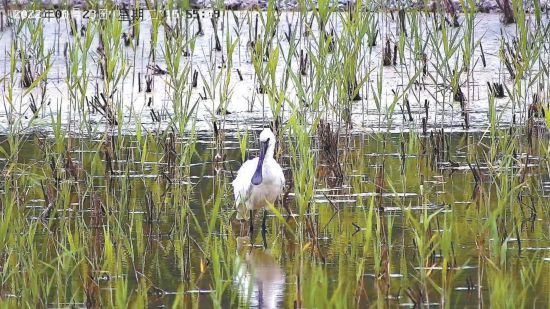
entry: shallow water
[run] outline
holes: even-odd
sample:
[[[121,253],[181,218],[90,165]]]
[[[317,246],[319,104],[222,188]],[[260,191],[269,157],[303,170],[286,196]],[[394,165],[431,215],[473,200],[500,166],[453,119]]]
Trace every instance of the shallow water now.
[[[338,70],[346,56],[338,47],[324,59],[318,58],[319,25],[313,22],[309,36],[299,12],[281,12],[275,35],[280,54],[272,59],[274,88],[281,93],[259,94],[256,70],[264,70],[268,61],[255,68],[249,46],[258,19],[258,38],[264,37],[262,22],[267,12],[222,12],[217,29],[223,49],[215,52],[215,32],[207,10],[199,12],[204,34],[197,35],[197,18],[168,19],[168,25],[185,33],[177,43],[166,37],[167,25],[160,25],[157,43],[151,43],[154,20],[145,11],[137,46],[122,45],[115,66],[128,69],[118,84],[105,83],[98,62],[102,52],[95,28],[86,54],[74,43],[86,36],[69,34],[69,19],[31,22],[17,34],[13,26],[0,33],[0,75],[3,91],[0,112],[0,224],[0,302],[12,306],[150,307],[178,305],[186,307],[304,307],[429,306],[450,307],[499,306],[522,307],[547,305],[550,283],[544,275],[550,266],[548,137],[544,117],[537,115],[527,121],[532,95],[539,92],[542,104],[547,100],[546,62],[550,58],[545,41],[541,42],[539,60],[531,64],[527,77],[514,84],[500,58],[501,39],[512,40],[517,27],[501,25],[497,14],[477,14],[473,39],[482,42],[486,64],[481,64],[481,46],[475,45],[472,66],[459,77],[466,99],[464,109],[454,100],[449,82],[440,70],[461,70],[463,27],[447,29],[459,52],[443,64],[441,31],[430,31],[435,25],[432,15],[407,15],[419,19],[420,44],[426,44],[427,72],[416,84],[404,90],[419,68],[419,56],[413,52],[413,40],[406,39],[403,56],[396,65],[381,67],[383,40],[399,41],[398,20],[391,12],[368,15],[381,31],[372,49],[363,38],[356,77],[367,80],[359,89],[360,101],[343,100]],[[255,218],[256,233],[250,239],[247,223],[236,220],[231,182],[243,159],[256,154],[258,130],[274,121],[272,106],[284,94],[285,100],[278,115],[279,145],[277,156],[287,179],[287,189],[274,209],[266,211],[267,229],[265,240],[260,230],[262,211]],[[34,51],[32,35],[43,35],[43,55],[29,55],[33,70],[41,71],[36,60],[51,52],[52,65],[44,82],[28,93],[21,85],[21,56],[12,57],[11,49]],[[87,104],[110,86],[109,100],[116,108],[118,127]],[[177,78],[153,70],[150,65],[169,70],[166,53],[176,45],[190,53],[182,57]],[[518,91],[495,101],[495,114],[491,113],[486,82],[499,82]],[[339,133],[337,139],[308,135],[310,126],[323,118]],[[346,37],[346,12],[334,12],[326,25],[338,37]],[[299,74],[299,50],[310,56],[305,76]],[[77,25],[93,29],[104,23],[77,16]],[[197,104],[186,123],[174,112],[177,107],[187,112]],[[285,68],[291,42],[297,44],[296,54]],[[64,54],[72,50],[79,65],[73,67]],[[406,108],[402,95],[409,95],[410,113]],[[241,145],[240,139],[246,131],[250,140]],[[15,66],[13,79],[9,78],[11,59]],[[129,24],[124,22],[120,32],[129,33]],[[317,86],[321,74],[328,86]],[[148,78],[152,79],[152,91],[146,92]],[[287,40],[289,25],[296,37]],[[303,159],[310,154],[312,170]],[[230,56],[227,42],[236,44]],[[37,113],[32,112],[31,101],[38,105]],[[197,71],[197,88],[191,85]],[[181,88],[172,88],[180,80]]]
[[[528,179],[532,192],[520,191],[521,196],[532,201],[536,217],[522,222],[516,235],[511,221],[504,219],[499,228],[509,231],[502,234],[506,257],[495,271],[491,247],[497,240],[484,228],[500,203],[497,193],[501,179],[482,181],[483,196],[475,193],[474,179],[467,165],[464,147],[472,147],[482,154],[481,142],[489,142],[478,134],[454,133],[445,135],[449,146],[444,154],[445,162],[432,156],[429,137],[419,138],[428,151],[400,157],[401,139],[399,134],[361,135],[340,138],[350,146],[341,151],[345,177],[338,186],[332,186],[318,155],[314,198],[300,220],[294,194],[283,201],[294,215],[289,216],[284,207],[277,206],[281,219],[268,211],[266,249],[258,231],[251,247],[246,225],[236,220],[230,183],[233,173],[240,165],[240,153],[235,136],[227,132],[223,150],[227,156],[222,166],[213,164],[212,159],[217,152],[212,136],[199,134],[195,157],[190,163],[192,188],[187,198],[188,208],[181,205],[176,196],[183,186],[163,159],[161,146],[151,145],[143,162],[131,158],[140,157],[136,139],[127,136],[114,139],[120,146],[115,154],[129,156],[127,160],[118,160],[112,173],[108,170],[98,143],[87,139],[73,139],[72,161],[87,172],[87,177],[78,176],[78,182],[62,176],[58,189],[70,186],[70,198],[45,221],[42,216],[46,203],[40,186],[55,186],[52,179],[39,179],[50,174],[45,154],[36,144],[53,145],[53,141],[31,136],[22,145],[16,172],[33,180],[17,177],[26,193],[19,204],[22,225],[36,228],[36,234],[27,249],[36,254],[36,259],[53,268],[36,272],[41,280],[58,282],[41,301],[55,307],[67,304],[83,304],[93,298],[95,305],[108,306],[125,289],[132,304],[146,303],[150,306],[170,305],[177,300],[189,306],[210,307],[257,306],[265,308],[300,306],[332,306],[327,302],[334,294],[341,306],[411,306],[418,301],[413,295],[423,295],[422,302],[431,306],[466,307],[491,304],[497,292],[495,276],[505,275],[512,296],[518,297],[523,284],[521,268],[538,261],[542,273],[548,270],[549,251],[547,198],[539,195],[549,180],[547,168],[537,156],[538,146],[531,148],[522,143],[517,148],[531,152]],[[25,301],[14,278],[3,276],[7,283],[0,290],[5,302]],[[442,246],[420,248],[418,242],[426,237],[451,237],[452,253],[444,252]],[[549,281],[543,275],[529,290],[534,295],[547,295]],[[514,198],[504,212],[505,219],[522,204]],[[547,303],[546,297],[532,297],[525,304],[539,306]],[[376,187],[380,166],[384,167],[385,180],[380,191]],[[289,166],[284,155],[280,160],[289,180]],[[522,161],[510,167],[520,176]],[[99,203],[106,209],[104,214],[98,213]],[[308,232],[307,223],[313,225],[313,235]],[[11,251],[5,247],[4,258]],[[494,161],[491,169],[499,170]],[[22,273],[30,270],[22,265]]]
[[[426,128],[444,128],[448,131],[481,131],[487,129],[489,110],[487,82],[499,82],[513,89],[513,83],[500,58],[499,51],[502,37],[509,41],[517,35],[515,25],[504,26],[500,23],[498,14],[476,14],[473,42],[481,41],[486,63],[481,62],[481,46],[474,47],[470,72],[461,74],[460,85],[467,99],[465,108],[470,122],[467,129],[459,102],[453,102],[449,82],[436,73],[441,64],[441,37],[436,37],[437,47],[432,44],[432,36],[442,34],[429,31],[434,25],[431,15],[418,15],[420,35],[428,61],[427,75],[418,80],[423,84],[412,86],[406,92],[410,102],[410,122],[402,96],[393,108],[394,92],[402,93],[416,72],[420,55],[413,54],[414,42],[408,38],[404,48],[404,58],[399,60],[397,65],[384,68],[383,73],[380,66],[385,39],[390,39],[392,47],[399,39],[397,14],[377,13],[370,15],[372,26],[381,29],[375,46],[369,49],[366,36],[361,45],[357,79],[368,79],[358,92],[362,99],[351,103],[350,123],[355,131],[391,131],[396,132],[422,129],[422,118],[426,118]],[[251,59],[252,55],[248,44],[256,35],[260,38],[265,35],[263,24],[267,13],[248,11],[221,11],[216,30],[222,41],[222,51],[214,50],[215,35],[210,17],[215,13],[211,10],[201,10],[198,14],[201,18],[202,35],[198,35],[198,18],[185,18],[185,11],[169,11],[165,13],[180,17],[181,28],[185,36],[184,43],[190,54],[181,60],[183,74],[178,77],[187,80],[181,92],[185,100],[181,104],[197,105],[196,116],[196,129],[211,131],[213,119],[222,121],[224,127],[229,129],[253,127],[272,121],[271,98],[258,92],[259,85]],[[16,107],[12,110],[5,96],[0,111],[0,130],[7,131],[9,117],[22,116],[22,132],[51,130],[53,117],[60,111],[62,126],[69,131],[90,134],[101,132],[107,128],[107,119],[87,104],[105,88],[100,70],[97,32],[93,37],[86,57],[81,51],[72,62],[66,58],[70,46],[79,48],[70,32],[70,18],[66,18],[68,11],[64,11],[63,18],[58,20],[36,19],[35,23],[42,26],[44,40],[43,55],[28,55],[33,59],[40,58],[51,52],[52,67],[49,71],[45,91],[37,88],[26,94],[17,81],[12,100]],[[151,32],[154,20],[146,9],[140,24],[139,44],[125,48],[121,37],[121,52],[117,68],[124,62],[128,72],[109,94],[122,120],[121,131],[131,134],[136,131],[137,118],[144,129],[153,130],[166,127],[174,116],[174,93],[169,86],[174,83],[168,74],[155,75],[147,66],[154,65],[166,70],[165,26],[159,25],[157,45],[152,44]],[[296,37],[291,41],[297,44],[296,54],[291,59],[291,69],[298,73],[300,59],[297,55],[301,49],[312,59],[318,54],[318,47],[314,38],[319,36],[319,28],[316,22],[311,24],[313,35],[306,36],[304,23],[299,12],[280,12],[275,41],[280,49],[276,69],[276,81],[283,81],[290,46],[286,36],[291,28]],[[513,123],[513,116],[519,124],[526,118],[527,108],[532,95],[538,92],[534,80],[525,79],[520,103],[514,103],[507,97],[495,100],[499,126],[506,127]],[[10,48],[14,41],[20,46],[32,44],[31,32],[24,26],[17,35],[12,27],[0,33],[0,76],[7,76],[10,71]],[[284,93],[289,103],[285,103],[280,115],[283,121],[288,119],[290,111],[289,102],[296,103],[303,99],[309,105],[314,98],[308,94],[303,98],[297,95],[297,86],[312,92],[315,81],[312,77],[315,72],[310,62],[307,76],[289,80]],[[346,13],[333,13],[326,26],[337,35],[343,36]],[[81,26],[96,30],[101,19],[84,17],[84,12],[74,11],[78,30]],[[544,84],[542,76],[535,77],[540,67],[548,57],[548,49],[542,48],[539,58],[543,61],[533,63],[529,74]],[[334,121],[342,121],[329,106],[320,106],[314,113],[325,113]],[[461,43],[463,27],[451,28],[447,29],[449,38],[457,34],[455,43]],[[379,74],[383,74],[379,109],[374,99]],[[447,64],[450,71],[460,69],[455,64],[461,53],[460,48]],[[325,89],[328,100],[339,102],[336,85],[331,90]],[[68,65],[75,62],[80,63],[77,73],[68,79]],[[88,84],[78,86],[87,89],[85,97],[73,87],[79,80]],[[30,108],[31,94],[39,108],[35,119]],[[341,54],[328,54],[327,63],[338,63]],[[231,114],[213,116],[220,108],[220,101]],[[130,34],[129,22],[122,22],[121,33]],[[178,18],[168,18],[168,25],[175,29]],[[196,88],[191,87],[192,76],[196,71],[198,75]],[[225,42],[236,43],[233,53],[229,53]],[[152,78],[152,91],[147,93],[146,78]],[[228,80],[227,91],[220,82],[219,78]],[[9,79],[3,79],[3,89],[8,89]],[[21,73],[21,58],[15,67]],[[38,76],[41,70],[33,68],[34,76]],[[326,74],[336,74],[326,67]],[[464,22],[465,17],[461,14],[458,21]],[[429,104],[428,112],[425,108],[426,99]],[[150,52],[155,45],[155,56]],[[85,72],[83,65],[84,60],[87,64]],[[229,57],[233,64],[228,67]]]

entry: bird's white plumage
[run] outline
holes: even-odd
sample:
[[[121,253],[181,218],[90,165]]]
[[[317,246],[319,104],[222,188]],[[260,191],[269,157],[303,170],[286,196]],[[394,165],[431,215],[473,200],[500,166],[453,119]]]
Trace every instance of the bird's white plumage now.
[[[285,183],[285,178],[281,167],[274,158],[275,141],[275,137],[270,129],[264,129],[260,135],[260,142],[270,141],[269,142],[262,168],[262,182],[258,185],[252,184],[252,179],[258,165],[259,157],[244,162],[237,174],[237,176],[232,183],[233,185],[236,204],[238,211],[237,219],[242,219],[247,217],[247,210],[254,210],[263,208],[269,203],[274,203],[282,191]]]

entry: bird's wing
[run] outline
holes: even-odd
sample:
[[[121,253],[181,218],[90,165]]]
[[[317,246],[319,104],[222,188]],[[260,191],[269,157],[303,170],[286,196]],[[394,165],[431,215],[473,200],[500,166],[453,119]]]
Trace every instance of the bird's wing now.
[[[237,209],[239,210],[237,218],[242,220],[241,208],[248,198],[250,193],[251,184],[251,180],[253,176],[258,162],[258,158],[254,158],[243,163],[243,164],[237,172],[237,176],[232,183],[234,191],[235,200]],[[247,208],[242,208],[245,210]]]

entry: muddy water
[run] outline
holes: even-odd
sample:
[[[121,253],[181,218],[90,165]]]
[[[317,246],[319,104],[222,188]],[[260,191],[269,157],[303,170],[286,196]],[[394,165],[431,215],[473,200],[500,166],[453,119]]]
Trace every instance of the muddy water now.
[[[233,173],[240,165],[240,153],[235,136],[227,135],[224,145],[226,160],[220,165],[212,163],[216,151],[211,136],[200,134],[196,154],[191,163],[191,191],[187,198],[188,209],[172,198],[180,188],[174,177],[172,189],[165,189],[171,177],[160,147],[151,145],[143,164],[130,158],[138,156],[135,139],[124,136],[112,174],[108,171],[96,142],[86,139],[73,141],[73,162],[88,172],[88,177],[79,176],[78,185],[72,180],[62,180],[62,184],[72,184],[70,204],[55,210],[50,220],[39,224],[36,239],[30,244],[44,263],[55,265],[63,235],[69,231],[82,236],[81,249],[98,290],[88,298],[84,292],[85,281],[79,271],[55,268],[42,276],[42,280],[59,276],[64,279],[46,297],[48,305],[55,307],[70,303],[83,304],[90,298],[107,307],[116,293],[125,288],[118,284],[126,278],[129,296],[134,306],[143,300],[151,306],[171,305],[176,300],[188,306],[212,307],[257,306],[264,308],[303,306],[332,306],[321,301],[335,295],[337,303],[346,306],[413,306],[416,301],[436,306],[467,307],[488,305],[494,297],[498,278],[490,261],[494,256],[490,248],[496,241],[505,243],[504,252],[509,258],[499,266],[509,284],[509,294],[518,297],[523,284],[520,269],[536,258],[544,274],[550,265],[543,260],[549,257],[547,197],[544,193],[549,181],[545,163],[538,156],[518,154],[519,164],[510,167],[520,175],[522,166],[526,166],[531,192],[520,191],[524,202],[512,200],[504,212],[506,218],[515,206],[523,202],[526,220],[520,224],[518,235],[514,234],[512,221],[504,220],[498,229],[506,230],[502,240],[494,239],[484,227],[501,201],[496,192],[501,184],[487,176],[490,170],[506,171],[495,162],[478,162],[482,181],[477,188],[467,161],[468,151],[483,153],[485,139],[475,134],[445,134],[445,150],[437,155],[430,137],[421,137],[420,141],[424,146],[403,156],[401,140],[408,142],[409,137],[396,134],[360,135],[342,139],[341,160],[345,177],[336,187],[325,175],[331,175],[318,155],[314,198],[304,214],[304,221],[288,214],[284,207],[278,206],[281,218],[268,211],[266,248],[258,232],[251,246],[246,227],[236,220],[230,183]],[[21,146],[18,174],[47,175],[48,162],[44,162],[44,154],[32,138]],[[26,224],[38,223],[46,205],[40,182],[29,182],[21,202]],[[437,247],[425,257],[421,259],[420,239],[450,237],[452,254],[444,253],[442,247]],[[121,263],[116,272],[108,267],[106,236],[109,231]],[[544,275],[528,292],[546,296],[549,281]],[[294,215],[298,213],[292,192],[284,202]],[[287,155],[280,158],[288,180],[292,178]],[[547,298],[528,298],[526,305],[543,305]],[[311,235],[302,223],[311,218],[315,233]],[[1,290],[4,295],[18,295],[8,285]],[[99,202],[107,210],[102,214],[93,209]],[[422,229],[415,225],[426,221],[429,215],[435,216]],[[158,195],[165,196],[167,203],[158,206]],[[96,155],[100,156],[100,164],[92,168]],[[382,166],[385,181],[377,180]],[[152,201],[157,203],[156,211],[148,207]],[[532,209],[527,205],[529,198],[534,204]],[[536,145],[528,151],[538,153]],[[374,220],[369,224],[369,209]],[[180,218],[185,212],[188,216],[182,222]],[[522,142],[518,149],[527,150]]]

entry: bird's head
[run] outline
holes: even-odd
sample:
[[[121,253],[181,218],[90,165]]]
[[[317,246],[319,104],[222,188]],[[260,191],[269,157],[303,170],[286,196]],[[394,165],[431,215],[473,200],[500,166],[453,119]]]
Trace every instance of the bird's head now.
[[[270,128],[265,128],[260,134],[259,138],[260,144],[260,160],[261,158],[262,162],[264,157],[273,157],[275,147],[276,139],[275,135],[273,133]]]
[[[265,128],[260,134],[259,140],[260,142],[260,151],[257,169],[251,181],[255,185],[260,185],[263,179],[262,174],[262,170],[263,162],[266,156],[269,157],[273,157],[274,150],[275,144],[275,136],[269,128]]]
[[[268,128],[266,128],[260,133],[259,140],[262,145],[266,143],[269,147],[269,145],[274,145],[276,139],[274,133]]]

